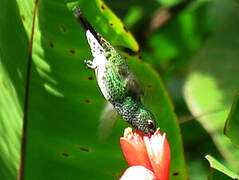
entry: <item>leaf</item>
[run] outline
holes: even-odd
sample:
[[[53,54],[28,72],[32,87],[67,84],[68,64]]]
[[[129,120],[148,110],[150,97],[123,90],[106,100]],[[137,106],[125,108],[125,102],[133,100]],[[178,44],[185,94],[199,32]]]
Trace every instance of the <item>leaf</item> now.
[[[122,120],[117,122],[108,140],[100,141],[97,136],[100,115],[104,105],[105,101],[96,83],[94,72],[84,67],[83,59],[92,58],[84,33],[71,11],[71,6],[77,2],[71,1],[41,0],[38,5],[38,9],[32,53],[33,63],[31,74],[27,130],[25,133],[26,139],[24,179],[69,179],[118,179],[128,166],[125,161],[119,145],[119,137],[123,135],[123,129],[129,125]],[[1,61],[0,67],[1,79],[0,94],[0,103],[4,105],[0,112],[0,133],[4,133],[0,146],[3,151],[0,155],[0,177],[7,179],[16,179],[19,159],[20,135],[22,120],[22,112],[26,63],[28,51],[28,43],[31,32],[32,13],[34,8],[33,1],[29,0],[19,0],[15,2],[6,1],[4,6],[0,6],[0,15],[2,24],[6,24],[0,31],[1,51],[0,55]],[[183,153],[181,135],[175,115],[167,93],[162,84],[160,78],[149,65],[142,63],[135,57],[131,62],[130,57],[128,61],[134,71],[142,86],[150,89],[147,93],[153,93],[154,98],[148,104],[156,116],[161,129],[166,132],[172,148],[171,177],[174,172],[178,172],[174,179],[187,179],[187,175]],[[121,22],[101,0],[92,1],[80,0],[79,4],[84,14],[98,31],[110,42],[115,46],[124,46],[134,51],[138,51],[138,45],[131,34],[126,30]],[[5,7],[13,11],[10,18],[6,12]],[[147,77],[152,77],[150,81]]]
[[[211,169],[212,168],[218,170],[218,171],[223,173],[232,178],[233,179],[239,179],[239,176],[235,173],[223,165],[211,156],[209,155],[205,156],[205,158],[209,161]],[[215,178],[214,175],[213,176],[214,178],[210,178],[212,179],[216,179]],[[216,175],[216,177],[218,176],[220,175]],[[227,179],[229,179],[228,177]]]
[[[20,138],[22,122],[23,110],[22,112],[25,86],[25,78],[28,53],[29,45],[29,37],[25,31],[23,24],[23,22],[26,23],[26,17],[20,12],[16,1],[1,1],[0,6],[0,22],[1,26],[0,31],[0,138],[1,136],[0,145],[1,152],[0,155],[0,175],[1,179],[11,180],[16,179],[19,159],[20,147]],[[28,20],[29,28],[31,24]]]
[[[237,35],[239,29],[238,22],[239,24],[238,4],[233,1],[230,2],[223,0],[213,2],[214,11],[217,15],[215,21],[218,22],[216,27],[217,31],[205,44],[203,47],[192,61],[190,70],[184,86],[184,95],[188,106],[193,115],[197,118],[206,130],[210,133],[218,148],[230,166],[239,171],[237,159],[239,158],[239,151],[233,147],[226,137],[221,133],[226,119],[233,96],[238,89],[239,79],[237,78],[239,74],[238,68],[239,46],[239,39]]]
[[[234,144],[238,147],[239,147],[239,143],[238,139],[239,135],[239,126],[238,128],[239,120],[239,105],[238,103],[239,93],[238,91],[235,97],[232,105],[231,110],[227,119],[224,130],[225,135],[227,135],[233,143]]]
[[[215,180],[213,179],[218,180],[229,180],[233,179],[223,173],[214,169],[211,169],[209,174],[208,177],[209,180]]]

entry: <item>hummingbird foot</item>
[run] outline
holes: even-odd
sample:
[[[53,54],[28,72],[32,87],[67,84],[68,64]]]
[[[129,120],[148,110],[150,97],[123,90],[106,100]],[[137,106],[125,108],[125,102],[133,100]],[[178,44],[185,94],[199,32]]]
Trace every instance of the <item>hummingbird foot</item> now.
[[[84,60],[84,62],[87,67],[88,68],[94,70],[98,67],[94,65],[93,61],[89,60]]]

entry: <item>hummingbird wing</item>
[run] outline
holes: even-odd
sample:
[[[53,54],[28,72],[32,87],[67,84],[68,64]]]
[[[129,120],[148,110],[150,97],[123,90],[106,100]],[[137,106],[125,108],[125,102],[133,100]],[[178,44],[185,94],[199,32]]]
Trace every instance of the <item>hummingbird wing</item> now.
[[[100,139],[106,139],[110,134],[115,123],[119,116],[119,115],[116,110],[111,103],[107,102],[105,105],[100,117],[99,122],[98,130],[98,134]]]
[[[137,81],[133,74],[131,72],[130,75],[126,78],[129,79],[127,85],[127,89],[129,89],[129,91],[131,94],[131,95],[139,98],[144,95],[144,93]]]
[[[119,68],[119,74],[123,77],[124,81],[123,79],[126,88],[126,92],[130,95],[136,98],[139,98],[144,95],[143,91],[140,86],[138,82],[133,74],[129,68],[125,61],[122,62],[126,63]]]

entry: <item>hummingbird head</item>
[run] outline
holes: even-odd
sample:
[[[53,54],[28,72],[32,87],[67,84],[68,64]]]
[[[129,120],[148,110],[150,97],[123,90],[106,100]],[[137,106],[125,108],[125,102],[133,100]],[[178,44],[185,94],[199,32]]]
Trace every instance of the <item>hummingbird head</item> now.
[[[137,120],[132,122],[133,127],[136,127],[138,130],[147,135],[153,134],[156,130],[156,125],[154,117],[152,113],[153,112],[151,112],[147,109],[145,107],[141,107],[138,112],[136,116]]]

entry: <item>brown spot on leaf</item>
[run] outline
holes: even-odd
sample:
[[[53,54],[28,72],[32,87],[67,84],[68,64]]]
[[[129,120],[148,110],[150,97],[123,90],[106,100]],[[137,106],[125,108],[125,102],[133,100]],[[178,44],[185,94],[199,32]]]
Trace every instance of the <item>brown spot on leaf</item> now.
[[[70,52],[70,53],[75,54],[76,52],[76,51],[71,49]]]
[[[2,80],[3,87],[7,90],[8,90],[7,86],[5,82],[5,81]]]
[[[175,172],[174,171],[173,176],[178,176],[179,174],[179,172]]]
[[[50,47],[53,48],[56,46],[52,43],[54,42],[49,42]]]
[[[21,15],[23,21],[25,21],[26,20],[24,14]]]
[[[112,172],[112,175],[115,176],[119,176],[120,174],[120,172]]]
[[[152,88],[152,84],[150,84],[146,87],[151,88]]]
[[[110,22],[110,26],[112,26],[113,28],[114,24],[113,22],[112,22]]]
[[[93,80],[93,78],[94,77],[90,76],[89,75],[88,80]]]
[[[87,148],[79,146],[79,150],[85,152],[89,152],[91,151]]]
[[[62,156],[66,157],[70,157],[70,154],[65,152],[62,152]]]
[[[101,8],[103,10],[107,9],[106,8],[102,3]]]
[[[128,34],[129,30],[124,26],[123,27],[124,29]]]
[[[63,25],[59,25],[59,29],[64,33],[66,33],[66,29]]]
[[[140,59],[142,59],[142,56],[140,55],[137,57]]]
[[[84,103],[88,103],[88,104],[92,102],[88,99],[83,100],[86,102]]]

